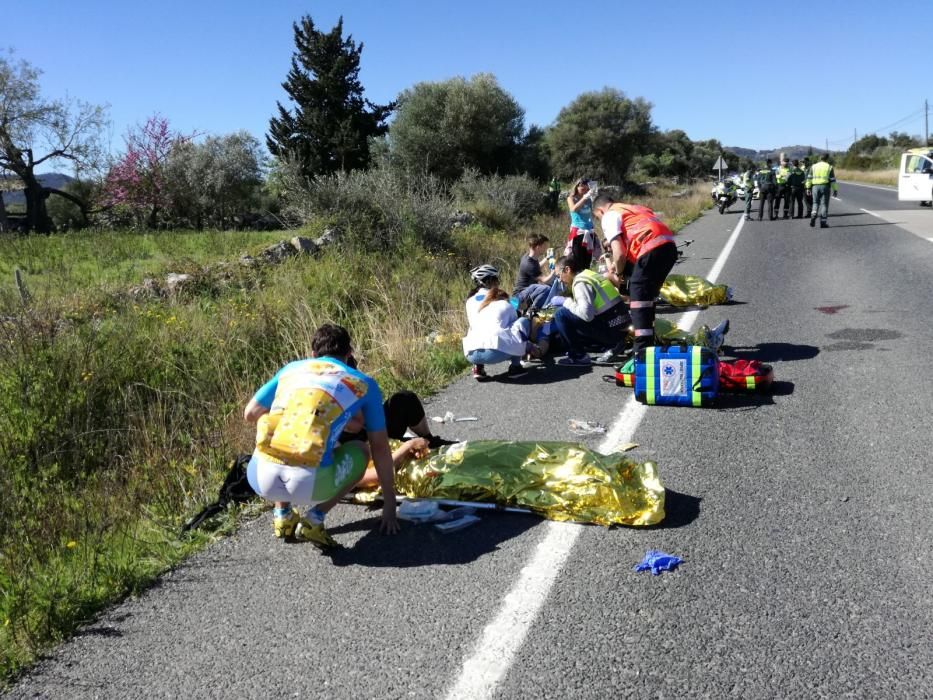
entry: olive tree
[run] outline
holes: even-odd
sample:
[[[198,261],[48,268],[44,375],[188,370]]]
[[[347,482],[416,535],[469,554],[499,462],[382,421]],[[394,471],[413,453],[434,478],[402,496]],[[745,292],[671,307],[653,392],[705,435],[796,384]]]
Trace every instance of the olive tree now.
[[[651,104],[641,98],[629,99],[619,90],[607,87],[600,91],[583,93],[561,110],[554,124],[547,132],[547,139],[552,165],[557,175],[564,180],[585,176],[613,183],[622,183],[635,157],[648,150],[654,131],[651,120]]]
[[[410,171],[431,173],[447,180],[456,180],[467,168],[474,168],[483,174],[516,172],[522,164],[524,125],[524,111],[510,94],[502,88],[492,74],[479,74],[469,79],[459,77],[439,82],[421,82],[399,94],[396,116],[389,128],[388,140],[391,163]]]
[[[0,56],[0,169],[12,172],[22,181],[26,202],[26,229],[47,233],[53,226],[46,207],[47,196],[54,194],[74,201],[86,216],[89,204],[75,194],[42,185],[36,174],[37,167],[67,161],[76,173],[96,167],[102,153],[99,137],[106,123],[105,108],[72,99],[50,99],[41,94],[39,83],[40,71],[25,60],[15,61],[9,56]]]

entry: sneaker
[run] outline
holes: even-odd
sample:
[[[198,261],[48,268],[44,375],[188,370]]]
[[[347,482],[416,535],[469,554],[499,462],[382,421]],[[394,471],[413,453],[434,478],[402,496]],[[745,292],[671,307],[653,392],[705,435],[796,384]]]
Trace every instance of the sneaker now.
[[[558,360],[556,364],[566,366],[588,366],[592,365],[592,360],[589,355],[584,354],[580,355],[572,355],[568,354],[567,356]]]
[[[821,221],[820,226],[820,228],[827,228],[829,227],[827,222],[823,221]]]
[[[524,376],[528,374],[528,369],[520,365],[510,365],[507,370],[506,375],[509,378],[516,378]]]
[[[294,536],[296,540],[300,541],[309,542],[320,549],[325,550],[339,547],[339,543],[329,535],[324,527],[324,523],[312,524],[309,520],[302,518],[295,527]]]
[[[300,515],[297,509],[292,508],[287,516],[283,517],[273,517],[273,523],[274,533],[276,538],[288,538],[292,537],[300,520]]]
[[[615,348],[610,348],[596,357],[595,361],[602,364],[620,364],[626,362],[631,357],[632,353],[629,351],[620,351]]]
[[[811,227],[815,227],[816,217],[811,217],[809,222],[809,226]]]
[[[478,381],[487,381],[489,378],[489,376],[482,365],[473,365],[471,373],[473,378]]]

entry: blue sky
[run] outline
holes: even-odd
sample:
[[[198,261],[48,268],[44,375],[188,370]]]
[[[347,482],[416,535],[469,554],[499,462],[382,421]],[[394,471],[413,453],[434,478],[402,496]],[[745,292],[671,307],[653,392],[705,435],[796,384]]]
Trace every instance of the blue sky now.
[[[552,124],[560,109],[582,92],[611,86],[653,102],[653,122],[662,129],[682,128],[693,139],[719,138],[725,145],[764,148],[801,143],[843,149],[857,135],[893,128],[918,134],[923,133],[923,99],[933,99],[933,4],[930,0],[771,2],[618,1],[610,3],[383,0],[323,3],[316,0],[166,0],[150,3],[110,0],[32,0],[25,2],[6,1],[0,12],[6,30],[0,43],[43,70],[42,87],[47,97],[70,95],[110,107],[112,148],[119,149],[126,129],[158,111],[179,131],[221,134],[245,128],[262,140],[277,100],[285,100],[281,87],[293,49],[292,22],[309,13],[319,28],[330,29],[341,14],[346,32],[364,43],[361,77],[368,99],[383,104],[414,83],[490,71],[526,110],[526,124]]]

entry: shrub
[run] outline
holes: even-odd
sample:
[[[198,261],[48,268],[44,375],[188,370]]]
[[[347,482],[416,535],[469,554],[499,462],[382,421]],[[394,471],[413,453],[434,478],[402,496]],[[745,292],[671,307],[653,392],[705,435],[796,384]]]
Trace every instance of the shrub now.
[[[284,165],[282,175],[283,196],[286,202],[286,212],[305,223],[322,217],[336,224],[342,234],[342,242],[369,250],[374,248],[386,250],[398,247],[406,235],[410,235],[428,248],[442,247],[448,240],[448,217],[452,207],[452,199],[437,179],[431,176],[410,177],[404,173],[386,168],[304,178],[293,168]]]
[[[526,176],[512,175],[507,176],[493,175],[481,175],[476,169],[470,169],[453,185],[452,192],[459,207],[474,213],[482,223],[492,228],[510,228],[520,219],[528,218],[544,211],[546,199],[541,187],[532,179]]]

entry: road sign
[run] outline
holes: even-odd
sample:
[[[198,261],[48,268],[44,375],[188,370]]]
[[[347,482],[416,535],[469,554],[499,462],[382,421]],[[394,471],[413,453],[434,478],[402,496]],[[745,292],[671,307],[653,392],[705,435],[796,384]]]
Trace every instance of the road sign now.
[[[727,169],[728,167],[722,156],[720,156],[715,164],[713,165],[712,170],[720,170]]]

